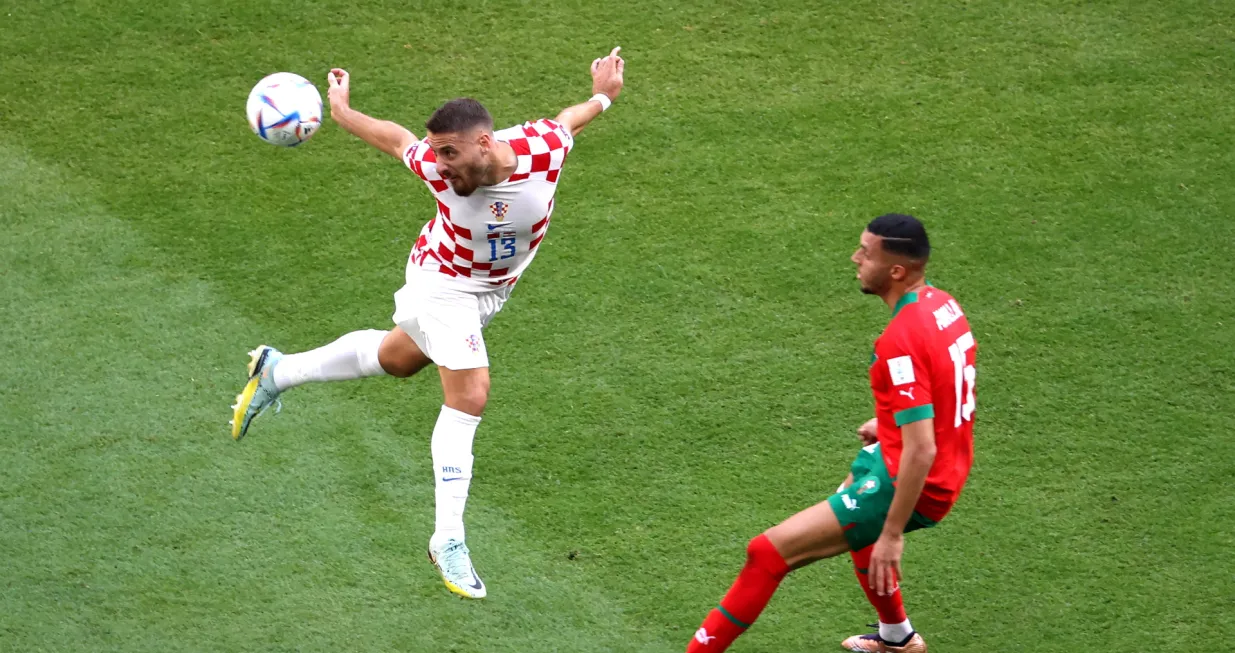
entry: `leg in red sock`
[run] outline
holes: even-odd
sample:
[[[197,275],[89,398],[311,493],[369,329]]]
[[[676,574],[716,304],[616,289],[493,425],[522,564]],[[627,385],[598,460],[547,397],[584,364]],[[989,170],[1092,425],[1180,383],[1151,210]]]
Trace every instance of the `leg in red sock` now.
[[[756,620],[788,572],[817,560],[837,555],[849,549],[840,525],[828,502],[824,502],[798,513],[752,540],[748,546],[746,564],[719,606],[710,613],[687,648],[687,653],[721,653]]]
[[[856,552],[851,552],[855,567],[855,573],[866,596],[879,615],[879,636],[890,646],[909,644],[915,633],[904,609],[902,593],[899,587],[891,595],[881,596],[869,586],[868,570],[873,545]],[[850,650],[863,650],[867,647],[876,645],[871,641],[863,641],[860,635],[845,641],[843,645]]]
[[[747,560],[737,579],[723,598],[719,606],[710,613],[687,648],[688,653],[718,653],[723,651],[755,621],[770,599],[790,569],[766,535],[760,535],[750,541],[747,550]]]
[[[886,596],[881,596],[870,587],[867,573],[873,546],[869,546],[859,551],[851,552],[855,567],[855,573],[861,586],[869,601],[878,613],[880,622],[890,624],[897,624],[906,621],[907,617],[903,605],[902,591],[898,587],[896,591]]]

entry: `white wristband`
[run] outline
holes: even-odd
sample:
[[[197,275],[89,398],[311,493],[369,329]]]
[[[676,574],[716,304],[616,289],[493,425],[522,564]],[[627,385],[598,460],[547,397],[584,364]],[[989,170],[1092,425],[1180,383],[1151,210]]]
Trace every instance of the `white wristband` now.
[[[612,105],[612,101],[606,94],[598,93],[591,98],[590,97],[590,101],[595,101],[601,104],[602,108],[602,112],[608,109]]]

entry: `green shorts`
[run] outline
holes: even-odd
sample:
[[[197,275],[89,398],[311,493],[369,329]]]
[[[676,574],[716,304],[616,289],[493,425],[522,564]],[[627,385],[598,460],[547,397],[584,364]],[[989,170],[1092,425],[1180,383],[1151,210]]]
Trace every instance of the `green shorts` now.
[[[851,467],[853,483],[830,497],[828,502],[840,523],[851,550],[858,551],[875,543],[881,534],[895,492],[894,481],[889,475],[878,444],[862,448]],[[914,511],[906,525],[905,533],[934,526],[935,522]]]

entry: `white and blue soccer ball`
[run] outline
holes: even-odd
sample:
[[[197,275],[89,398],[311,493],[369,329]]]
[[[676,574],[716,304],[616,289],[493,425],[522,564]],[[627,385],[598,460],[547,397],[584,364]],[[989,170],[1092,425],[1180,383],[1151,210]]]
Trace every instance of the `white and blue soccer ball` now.
[[[296,146],[308,140],[321,126],[323,108],[321,96],[313,84],[303,77],[293,73],[281,72],[272,74],[259,81],[249,94],[247,105],[248,120],[253,131],[260,139],[272,144],[285,147]]]

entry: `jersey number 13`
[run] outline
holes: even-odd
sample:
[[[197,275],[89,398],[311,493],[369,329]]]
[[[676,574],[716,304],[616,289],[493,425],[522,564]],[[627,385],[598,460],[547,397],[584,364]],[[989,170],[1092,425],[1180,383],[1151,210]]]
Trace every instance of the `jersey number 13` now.
[[[512,235],[500,237],[500,247],[498,238],[491,238],[488,240],[491,252],[490,262],[506,259],[514,256],[516,252],[516,237]]]

